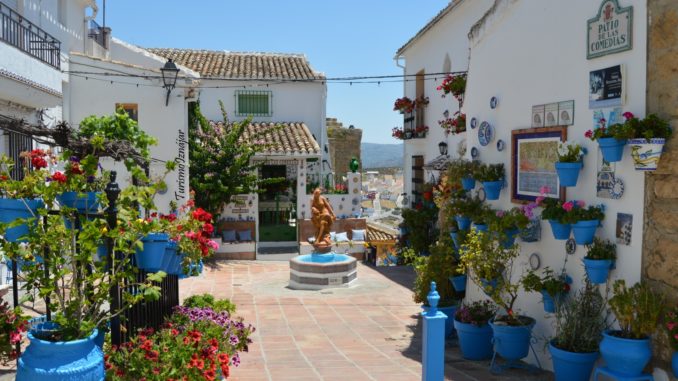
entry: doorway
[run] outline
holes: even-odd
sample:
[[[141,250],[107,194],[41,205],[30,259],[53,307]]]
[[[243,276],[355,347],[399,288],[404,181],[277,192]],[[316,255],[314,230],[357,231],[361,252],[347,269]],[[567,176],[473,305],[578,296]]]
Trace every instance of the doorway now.
[[[261,192],[259,196],[259,242],[297,242],[297,236],[296,217],[297,183],[296,174],[291,169],[296,169],[296,165],[292,163],[288,169],[288,165],[265,165],[261,167],[261,179],[279,179],[279,181],[274,181],[269,184],[264,184]]]

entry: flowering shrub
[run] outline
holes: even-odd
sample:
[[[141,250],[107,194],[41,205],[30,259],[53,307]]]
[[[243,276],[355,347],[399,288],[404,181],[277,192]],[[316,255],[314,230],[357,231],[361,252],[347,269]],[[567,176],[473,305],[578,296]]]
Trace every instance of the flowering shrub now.
[[[495,212],[494,216],[489,215],[489,227],[491,231],[502,233],[507,230],[516,229],[524,229],[529,224],[529,219],[521,207],[515,207],[507,211],[499,210]]]
[[[605,218],[603,205],[586,207],[585,201],[579,200],[575,200],[573,201],[569,201],[562,204],[562,208],[565,212],[562,218],[562,223],[573,224],[582,221],[596,220],[601,221]]]
[[[407,97],[402,97],[395,100],[393,111],[398,111],[401,113],[410,113],[414,110],[416,103],[409,98]]]
[[[568,277],[564,274],[556,275],[553,270],[548,267],[545,267],[543,276],[539,277],[534,270],[530,270],[521,280],[524,289],[529,292],[537,292],[546,291],[550,296],[555,298],[559,295],[566,293],[570,291],[570,283]]]
[[[429,103],[429,98],[423,95],[421,95],[414,100],[414,108],[422,108],[426,107]]]
[[[405,136],[404,129],[396,127],[395,126],[392,130],[392,137],[393,137],[399,140],[404,140],[405,138]]]
[[[459,75],[455,76],[451,75],[447,75],[440,86],[436,87],[438,91],[442,91],[443,93],[442,97],[444,97],[448,94],[452,94],[456,99],[460,100],[465,92],[466,82],[466,75]]]
[[[0,363],[6,366],[9,361],[16,359],[17,355],[14,345],[21,341],[23,332],[26,332],[27,320],[21,314],[20,307],[12,310],[7,302],[2,302],[0,305]]]
[[[425,135],[428,131],[429,130],[428,126],[427,126],[423,125],[425,126],[417,126],[415,129],[415,133],[419,136]]]
[[[652,113],[643,119],[636,118],[631,112],[624,112],[623,116],[626,120],[622,123],[618,123],[605,128],[606,119],[601,119],[598,128],[586,131],[585,136],[594,141],[601,138],[612,137],[622,140],[637,138],[643,138],[647,139],[658,138],[669,138],[672,134],[671,124]]]
[[[455,311],[455,319],[461,323],[472,324],[479,327],[487,324],[490,319],[496,314],[497,308],[488,299],[483,301],[476,301],[470,304],[463,304]]]
[[[678,351],[678,307],[674,307],[666,313],[665,320],[665,324],[671,345],[673,347],[674,351]]]
[[[17,199],[22,198],[37,198],[47,187],[46,180],[49,174],[47,169],[49,162],[54,160],[50,150],[35,149],[27,152],[22,152],[20,155],[23,161],[22,170],[24,174],[23,180],[13,180],[11,174],[13,170],[18,170],[12,160],[4,155],[0,156],[0,196],[7,198]]]
[[[467,131],[466,130],[466,114],[457,111],[452,118],[447,118],[438,121],[439,126],[444,129],[446,133],[451,134],[455,134]]]
[[[583,157],[586,153],[586,149],[580,145],[576,143],[568,142],[564,143],[559,141],[558,148],[558,154],[559,162],[568,163],[573,163],[582,161]]]
[[[251,341],[248,336],[255,330],[251,325],[245,325],[241,319],[233,319],[227,311],[216,311],[211,307],[191,307],[181,306],[176,308],[174,313],[165,326],[158,331],[144,330],[131,340],[119,347],[113,347],[105,357],[106,379],[123,381],[152,380],[213,380],[230,376],[230,366],[239,366],[240,362],[239,352],[246,351]]]

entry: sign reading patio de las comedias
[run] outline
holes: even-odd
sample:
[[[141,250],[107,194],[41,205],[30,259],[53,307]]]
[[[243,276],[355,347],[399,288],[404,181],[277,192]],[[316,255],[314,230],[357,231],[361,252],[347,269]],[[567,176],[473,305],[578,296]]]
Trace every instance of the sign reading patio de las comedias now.
[[[587,51],[587,59],[591,59],[613,53],[616,53],[632,49],[633,11],[633,6],[622,8],[620,7],[617,0],[604,0],[599,8],[597,16],[587,21],[588,25],[587,40],[588,44]]]

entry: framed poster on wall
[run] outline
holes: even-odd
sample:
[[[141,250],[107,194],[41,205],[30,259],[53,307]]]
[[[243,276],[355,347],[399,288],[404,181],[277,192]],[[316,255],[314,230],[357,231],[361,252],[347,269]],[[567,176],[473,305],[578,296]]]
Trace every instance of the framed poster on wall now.
[[[623,65],[618,65],[607,68],[591,71],[589,75],[589,109],[595,109],[611,107],[622,106],[624,102],[624,69]]]
[[[512,131],[511,158],[511,194],[512,202],[519,203],[525,203],[533,201],[539,196],[542,187],[548,187],[549,191],[545,196],[565,200],[565,188],[560,186],[555,164],[558,160],[557,151],[558,143],[567,140],[567,127],[563,126],[556,127],[532,128]]]

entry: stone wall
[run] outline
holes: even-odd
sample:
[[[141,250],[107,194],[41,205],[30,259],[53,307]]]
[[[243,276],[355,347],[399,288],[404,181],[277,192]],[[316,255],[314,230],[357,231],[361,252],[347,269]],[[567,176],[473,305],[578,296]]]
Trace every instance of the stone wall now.
[[[341,122],[338,122],[336,118],[327,118],[326,122],[332,168],[333,172],[339,176],[343,176],[349,172],[349,163],[352,157],[357,157],[361,165],[359,166],[362,171],[362,165],[360,152],[360,148],[362,135],[362,130],[353,128],[345,128]]]
[[[646,175],[643,262],[642,277],[656,289],[668,296],[668,305],[676,305],[678,301],[678,133],[674,132],[674,136],[667,144],[658,168],[655,172]],[[647,114],[654,113],[671,121],[674,131],[678,130],[678,62],[678,3],[674,0],[648,0],[648,55],[647,78]],[[672,352],[667,342],[667,338],[662,329],[655,340],[655,354],[660,363],[656,364],[666,368]]]

